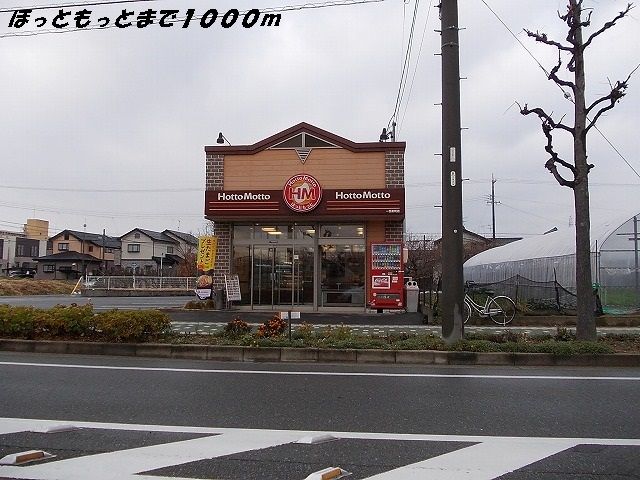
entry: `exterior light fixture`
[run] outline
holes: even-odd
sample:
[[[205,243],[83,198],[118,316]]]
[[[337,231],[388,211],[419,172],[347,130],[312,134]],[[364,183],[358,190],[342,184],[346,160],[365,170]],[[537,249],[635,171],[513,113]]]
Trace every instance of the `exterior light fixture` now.
[[[225,142],[231,145],[230,143],[223,134],[222,132],[219,132],[219,135],[216,141],[217,144],[224,144]]]

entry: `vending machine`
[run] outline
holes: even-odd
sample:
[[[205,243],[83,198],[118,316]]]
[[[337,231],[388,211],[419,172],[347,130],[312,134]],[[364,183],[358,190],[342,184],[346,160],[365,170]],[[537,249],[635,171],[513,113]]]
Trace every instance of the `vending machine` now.
[[[404,286],[403,269],[403,251],[401,243],[385,243],[381,244],[371,244],[370,252],[371,258],[371,267],[370,271],[371,279],[371,287],[369,293],[369,304],[371,308],[382,309],[400,309],[404,307],[403,302],[403,290]]]

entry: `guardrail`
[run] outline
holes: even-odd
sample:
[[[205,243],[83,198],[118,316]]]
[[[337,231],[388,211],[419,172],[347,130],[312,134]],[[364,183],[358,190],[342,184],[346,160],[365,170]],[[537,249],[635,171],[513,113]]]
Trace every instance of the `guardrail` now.
[[[88,289],[117,290],[193,290],[196,286],[196,277],[158,277],[136,276],[87,276],[84,287]]]

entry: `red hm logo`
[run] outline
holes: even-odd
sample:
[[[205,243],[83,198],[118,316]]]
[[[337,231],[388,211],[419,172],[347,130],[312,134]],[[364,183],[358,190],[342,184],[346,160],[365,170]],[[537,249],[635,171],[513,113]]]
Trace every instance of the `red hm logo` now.
[[[283,192],[284,203],[292,210],[298,212],[307,212],[312,210],[318,206],[321,200],[322,190],[318,181],[313,176],[306,174],[298,174],[290,178],[286,183]]]

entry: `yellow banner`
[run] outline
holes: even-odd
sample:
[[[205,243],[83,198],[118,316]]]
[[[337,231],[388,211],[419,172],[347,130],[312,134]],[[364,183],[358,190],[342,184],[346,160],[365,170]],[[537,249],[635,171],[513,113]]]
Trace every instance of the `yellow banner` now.
[[[197,267],[199,271],[205,271],[213,270],[215,266],[215,260],[216,256],[218,239],[214,236],[204,236],[199,238],[197,260]]]

